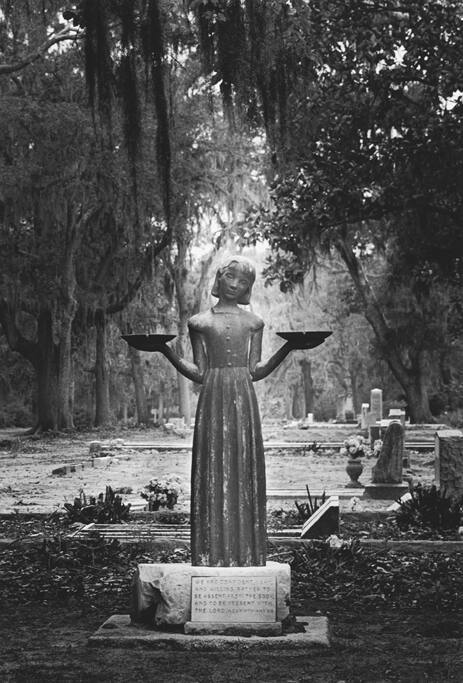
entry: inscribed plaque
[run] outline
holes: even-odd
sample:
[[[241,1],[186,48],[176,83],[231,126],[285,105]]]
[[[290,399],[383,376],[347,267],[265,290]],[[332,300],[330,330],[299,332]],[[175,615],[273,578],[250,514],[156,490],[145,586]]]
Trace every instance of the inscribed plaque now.
[[[236,622],[247,623],[266,623],[276,621],[276,578],[269,576],[246,576],[233,575],[229,576],[193,576],[191,589],[191,621],[232,623]]]

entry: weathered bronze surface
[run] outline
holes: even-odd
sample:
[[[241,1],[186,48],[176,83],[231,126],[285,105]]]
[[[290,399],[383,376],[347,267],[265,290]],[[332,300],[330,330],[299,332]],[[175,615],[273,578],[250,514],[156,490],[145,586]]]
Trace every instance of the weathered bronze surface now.
[[[269,375],[293,349],[302,348],[299,336],[290,338],[266,363],[261,361],[262,338],[264,323],[260,316],[239,307],[249,303],[256,270],[251,262],[240,256],[232,256],[218,269],[212,293],[219,300],[215,306],[192,317],[188,323],[193,352],[193,363],[183,359],[166,343],[159,349],[180,373],[202,385],[197,410],[193,442],[191,494],[191,520],[192,564],[210,566],[259,566],[266,564],[266,495],[264,451],[259,413],[253,382]],[[325,332],[311,339],[304,337],[303,348],[312,348],[320,344],[329,333]]]

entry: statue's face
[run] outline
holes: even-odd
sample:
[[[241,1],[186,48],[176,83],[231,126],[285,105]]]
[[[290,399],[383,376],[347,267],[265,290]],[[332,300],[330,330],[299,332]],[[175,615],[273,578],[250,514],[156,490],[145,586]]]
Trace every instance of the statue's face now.
[[[252,285],[249,275],[246,272],[239,264],[231,263],[223,272],[219,279],[219,288],[220,298],[224,299],[231,302],[237,302],[242,299]]]

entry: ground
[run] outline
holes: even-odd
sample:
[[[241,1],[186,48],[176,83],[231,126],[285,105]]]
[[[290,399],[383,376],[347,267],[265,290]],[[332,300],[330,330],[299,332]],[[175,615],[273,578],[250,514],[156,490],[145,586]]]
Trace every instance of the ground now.
[[[188,494],[191,463],[191,452],[188,447],[192,433],[182,439],[174,434],[168,435],[159,431],[130,431],[74,434],[64,437],[25,441],[12,436],[12,432],[0,431],[0,465],[3,474],[0,486],[0,513],[21,512],[49,512],[66,502],[72,502],[81,488],[88,494],[97,494],[109,485],[115,489],[130,487],[134,493],[124,495],[124,500],[139,508],[143,502],[138,492],[153,478],[173,474],[180,476],[184,485],[184,493]],[[271,450],[267,452],[267,490],[287,489],[304,490],[306,483],[312,491],[332,490],[343,486],[349,481],[345,471],[346,459],[337,450],[327,456],[327,452]],[[284,430],[264,425],[264,438],[274,440],[317,442],[339,442],[358,431],[356,425],[317,426],[310,430]],[[112,457],[96,459],[92,468],[88,445],[92,440],[107,439],[112,437],[121,438],[128,442],[167,440],[185,443],[185,448],[177,451],[132,450],[113,451]],[[412,453],[411,464],[415,479],[430,483],[434,475],[432,456],[428,453]],[[407,430],[407,438],[414,440],[433,440],[433,428]],[[80,465],[84,463],[84,468],[63,476],[52,475],[52,470],[64,464]],[[362,481],[369,482],[374,459],[365,459]],[[179,498],[179,507],[188,508],[187,497]]]
[[[452,574],[459,562],[450,559],[453,568],[446,583],[442,572],[448,558],[440,557],[436,566],[446,586],[441,589],[442,603],[432,598],[438,581],[434,575],[429,578],[429,593],[420,593],[416,602],[408,596],[427,580],[419,560],[408,557],[405,562],[393,557],[391,572],[398,570],[403,578],[412,571],[409,588],[394,599],[371,600],[369,583],[362,588],[363,577],[353,575],[351,589],[343,576],[343,560],[324,577],[320,572],[295,585],[292,610],[299,614],[327,614],[330,620],[332,647],[295,654],[251,653],[237,656],[228,653],[154,652],[114,649],[90,649],[86,639],[110,614],[127,612],[127,586],[99,593],[98,576],[105,578],[110,570],[103,562],[91,587],[83,586],[73,594],[56,589],[44,593],[20,573],[7,569],[3,581],[3,604],[0,613],[0,681],[53,681],[146,681],[162,679],[183,682],[261,681],[265,682],[320,681],[463,681],[463,623],[460,599],[451,600],[463,594],[463,586],[458,574]],[[45,501],[55,507],[76,494],[82,485],[94,494],[108,483],[115,486],[128,485],[127,476],[135,487],[144,484],[162,468],[170,473],[180,468],[187,474],[189,454],[183,453],[144,457],[139,454],[103,469],[86,470],[63,477],[52,477],[51,468],[67,462],[78,462],[88,458],[88,442],[99,435],[88,434],[77,437],[41,440],[0,452],[4,509],[38,509]],[[314,487],[332,482],[338,487],[345,483],[344,461],[333,455],[292,455],[280,452],[268,456],[269,486],[276,488],[313,483]],[[412,468],[426,481],[433,479],[432,457],[428,454],[413,456]],[[33,565],[27,544],[17,546],[17,566],[26,570]],[[57,575],[50,571],[51,550],[43,550],[44,576],[56,581]],[[316,440],[312,434],[301,433],[302,440]],[[337,594],[334,588],[339,577],[342,590]],[[340,440],[340,434],[331,432],[330,439]],[[140,435],[130,434],[123,437],[138,439]],[[327,586],[327,594],[315,585]],[[20,500],[37,505],[20,505]],[[380,561],[387,567],[388,557]]]

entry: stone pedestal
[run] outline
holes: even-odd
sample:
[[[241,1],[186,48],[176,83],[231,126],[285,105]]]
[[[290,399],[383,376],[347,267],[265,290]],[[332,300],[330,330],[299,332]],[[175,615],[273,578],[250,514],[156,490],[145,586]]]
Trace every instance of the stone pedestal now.
[[[459,430],[444,430],[436,432],[435,439],[435,482],[437,487],[445,490],[447,496],[458,496],[463,495],[463,433]]]
[[[239,634],[239,624],[244,624],[243,628],[247,635],[255,622],[262,624],[258,630],[274,635],[281,631],[281,622],[289,615],[290,579],[290,568],[288,564],[269,562],[265,566],[247,567],[209,567],[186,564],[139,564],[133,582],[133,596],[131,617],[133,621],[148,624],[156,628],[188,624],[185,633],[204,633],[208,623],[212,624],[208,633],[230,633],[230,629]],[[192,595],[194,600],[192,617]]]

